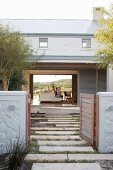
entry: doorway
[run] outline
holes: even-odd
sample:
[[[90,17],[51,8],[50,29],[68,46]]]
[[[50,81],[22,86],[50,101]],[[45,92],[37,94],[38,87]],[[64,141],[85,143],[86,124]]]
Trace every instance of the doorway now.
[[[72,75],[33,75],[33,99],[37,99],[38,100],[42,103],[43,102],[48,102],[55,103],[53,102],[66,103],[72,103]]]
[[[42,76],[44,75],[48,76],[53,75],[65,76],[70,75],[72,78],[72,88],[71,86],[72,90],[71,92],[72,94],[71,93],[72,100],[72,104],[76,102],[77,104],[78,100],[78,71],[74,70],[27,70],[23,72],[25,73],[24,74],[25,78],[27,81],[28,82],[27,85],[23,86],[23,90],[26,91],[30,92],[31,96],[31,99],[33,99],[33,79],[34,75],[38,75]]]

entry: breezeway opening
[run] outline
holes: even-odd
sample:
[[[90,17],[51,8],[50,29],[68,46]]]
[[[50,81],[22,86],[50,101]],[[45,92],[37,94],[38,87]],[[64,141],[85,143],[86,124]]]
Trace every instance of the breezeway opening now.
[[[35,101],[39,103],[57,103],[61,104],[68,103],[72,103],[72,75],[34,75],[33,78],[33,99],[34,103]]]

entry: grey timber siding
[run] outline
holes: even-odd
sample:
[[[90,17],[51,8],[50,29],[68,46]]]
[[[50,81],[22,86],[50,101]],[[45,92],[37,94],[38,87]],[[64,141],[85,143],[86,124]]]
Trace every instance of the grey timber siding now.
[[[98,73],[98,92],[105,92],[107,88],[106,87],[106,70],[99,70]]]
[[[80,70],[79,75],[79,92],[82,93],[96,93],[96,71],[94,70]]]
[[[94,94],[98,92],[105,92],[107,88],[106,85],[106,70],[99,70],[97,74],[96,70],[79,70],[78,81],[78,102],[79,104],[80,94],[81,93],[85,93]]]
[[[106,90],[106,70],[100,70],[98,71],[98,75],[96,74],[96,70],[80,70],[79,73],[79,92],[82,93],[92,93],[101,92],[105,92]],[[96,83],[97,85],[97,90],[96,87]],[[96,77],[97,76],[99,77]]]

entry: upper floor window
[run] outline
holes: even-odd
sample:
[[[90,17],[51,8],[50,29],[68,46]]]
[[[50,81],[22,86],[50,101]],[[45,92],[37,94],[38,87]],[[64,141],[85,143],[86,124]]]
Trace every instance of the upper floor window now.
[[[88,39],[82,39],[82,48],[91,48],[91,39],[90,38]]]
[[[39,38],[39,48],[48,48],[48,38]]]

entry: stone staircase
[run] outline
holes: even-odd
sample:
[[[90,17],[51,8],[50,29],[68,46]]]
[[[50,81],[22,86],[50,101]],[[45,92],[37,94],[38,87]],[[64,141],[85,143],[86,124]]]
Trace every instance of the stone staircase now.
[[[87,142],[79,137],[79,114],[77,113],[58,114],[40,113],[33,113],[31,119],[31,134],[30,138],[32,147],[32,149],[31,153],[27,155],[25,159],[32,162],[33,163],[32,170],[70,170],[101,170],[100,166],[96,160],[106,160],[106,158],[110,160],[113,160],[113,155],[107,154],[106,155],[97,153]]]

